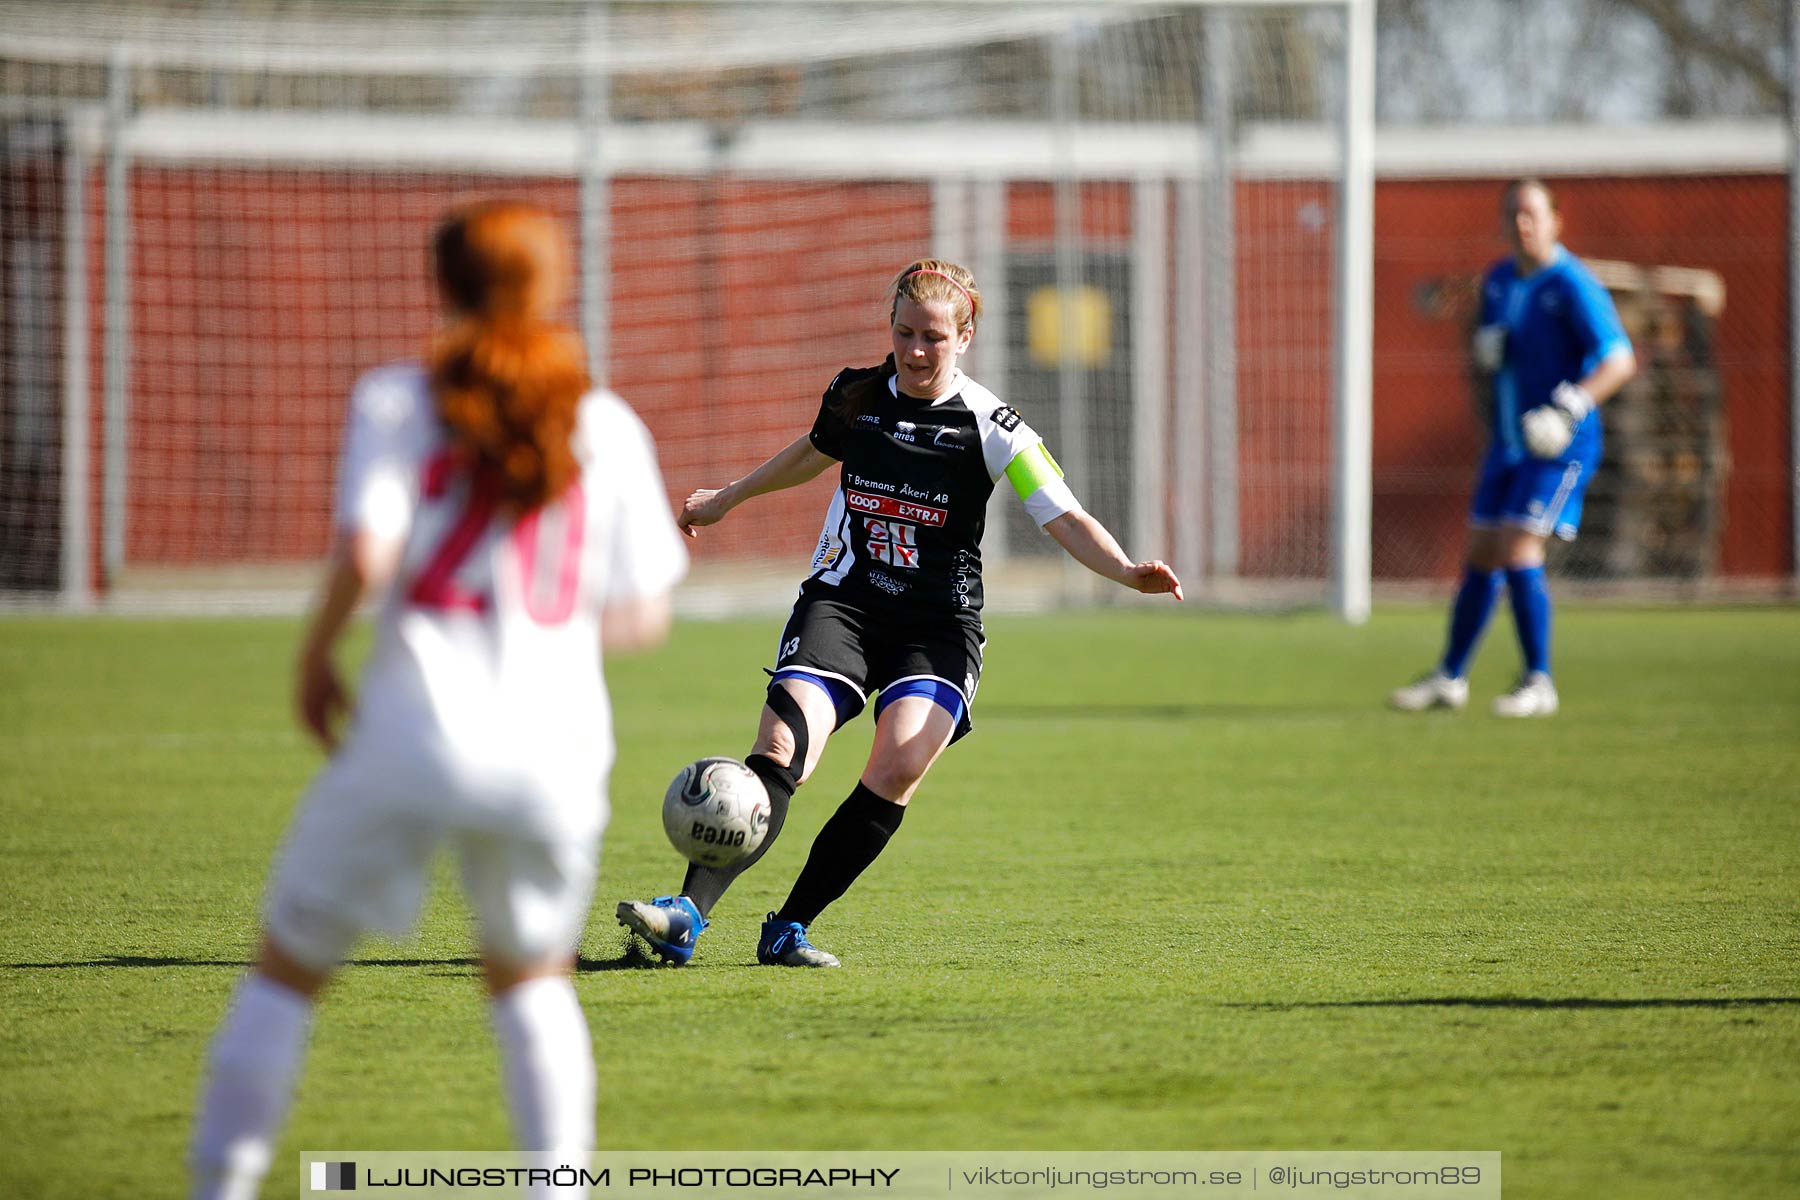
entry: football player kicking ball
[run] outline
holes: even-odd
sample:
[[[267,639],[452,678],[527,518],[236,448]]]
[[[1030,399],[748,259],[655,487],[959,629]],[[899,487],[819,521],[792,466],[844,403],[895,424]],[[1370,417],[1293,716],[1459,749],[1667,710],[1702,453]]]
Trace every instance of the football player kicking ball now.
[[[690,537],[754,496],[797,486],[838,464],[841,473],[810,568],[780,642],[755,745],[745,764],[765,783],[772,806],[767,836],[755,854],[729,869],[690,866],[679,895],[620,903],[617,917],[670,963],[686,963],[720,896],[774,844],[796,789],[811,775],[831,734],[873,701],[876,724],[873,746],[859,783],[823,826],[787,899],[763,924],[756,957],[765,965],[836,967],[839,960],[810,943],[806,928],[871,865],[897,830],[923,777],[946,746],[967,733],[983,660],[981,542],[989,497],[1000,478],[1009,481],[1035,520],[1077,560],[1100,575],[1143,593],[1182,595],[1180,581],[1162,561],[1133,563],[1103,526],[1082,509],[1038,435],[992,393],[957,369],[975,331],[982,299],[967,268],[928,258],[909,265],[891,285],[891,358],[878,367],[843,370],[829,385],[811,430],[733,484],[689,496],[677,520]]]
[[[438,282],[455,321],[435,342],[428,363],[376,369],[359,382],[352,397],[336,503],[337,543],[299,658],[299,707],[304,724],[333,754],[306,794],[272,872],[258,962],[240,983],[210,1049],[190,1154],[195,1198],[253,1197],[266,1170],[303,1056],[315,998],[364,931],[404,932],[417,912],[435,849],[453,847],[480,930],[481,956],[516,1139],[535,1164],[584,1166],[593,1141],[595,1079],[589,1033],[569,976],[592,892],[614,748],[599,652],[659,642],[668,627],[668,591],[687,565],[645,429],[617,397],[590,390],[580,341],[547,321],[563,299],[568,253],[554,219],[524,204],[494,203],[462,210],[443,225],[434,241]],[[354,715],[340,746],[334,731],[347,700],[332,655],[360,596],[388,585]]]
[[[1437,669],[1389,696],[1392,707],[1410,711],[1441,707],[1460,710],[1468,701],[1467,666],[1503,585],[1509,595],[1524,668],[1516,687],[1494,700],[1493,713],[1509,718],[1554,715],[1560,703],[1550,672],[1551,603],[1544,570],[1547,537],[1575,538],[1585,494],[1602,454],[1599,405],[1616,393],[1635,372],[1635,359],[1610,296],[1583,264],[1558,243],[1562,221],[1549,188],[1535,179],[1511,183],[1503,194],[1503,223],[1513,254],[1490,268],[1484,280],[1474,352],[1477,367],[1493,377],[1492,438],[1472,499],[1466,571],[1451,608],[1447,646]]]

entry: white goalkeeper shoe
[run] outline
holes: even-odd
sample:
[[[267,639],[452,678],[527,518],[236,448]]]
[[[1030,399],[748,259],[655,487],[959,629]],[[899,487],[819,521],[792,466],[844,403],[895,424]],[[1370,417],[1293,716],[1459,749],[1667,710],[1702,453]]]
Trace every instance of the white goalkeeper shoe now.
[[[1543,717],[1554,715],[1558,711],[1559,697],[1550,676],[1542,672],[1527,672],[1512,690],[1495,698],[1492,707],[1493,715],[1510,718]]]
[[[1468,680],[1451,678],[1440,670],[1426,675],[1412,683],[1391,693],[1388,700],[1390,707],[1404,711],[1421,711],[1434,708],[1446,708],[1458,712],[1466,706],[1468,695]]]

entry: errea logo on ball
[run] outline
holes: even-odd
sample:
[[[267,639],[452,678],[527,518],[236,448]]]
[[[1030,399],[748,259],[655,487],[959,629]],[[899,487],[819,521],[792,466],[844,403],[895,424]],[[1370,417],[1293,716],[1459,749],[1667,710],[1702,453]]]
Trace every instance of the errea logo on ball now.
[[[310,1190],[316,1191],[356,1190],[356,1164],[352,1162],[315,1162],[310,1165]]]

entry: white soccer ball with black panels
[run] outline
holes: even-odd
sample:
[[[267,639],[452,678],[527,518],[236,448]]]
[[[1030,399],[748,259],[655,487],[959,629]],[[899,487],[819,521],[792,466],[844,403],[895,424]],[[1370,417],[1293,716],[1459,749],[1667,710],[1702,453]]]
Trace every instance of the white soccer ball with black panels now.
[[[741,762],[726,757],[709,757],[687,765],[679,771],[664,795],[663,814],[664,829],[675,848],[692,863],[709,867],[730,867],[755,851],[766,837],[771,808],[767,791],[760,779]]]

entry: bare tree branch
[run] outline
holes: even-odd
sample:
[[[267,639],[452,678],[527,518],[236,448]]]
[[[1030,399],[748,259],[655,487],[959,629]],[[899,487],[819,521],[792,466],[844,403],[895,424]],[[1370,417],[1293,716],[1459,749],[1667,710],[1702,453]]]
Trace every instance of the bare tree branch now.
[[[1742,73],[1769,102],[1779,104],[1786,99],[1786,86],[1754,45],[1745,45],[1720,34],[1691,17],[1679,0],[1620,0],[1623,4],[1638,11],[1658,26],[1672,48],[1685,50]],[[1741,18],[1747,8],[1766,16],[1780,13],[1779,7],[1725,3],[1724,10]],[[1781,44],[1786,37],[1777,17],[1774,28],[1764,32],[1774,44]]]

